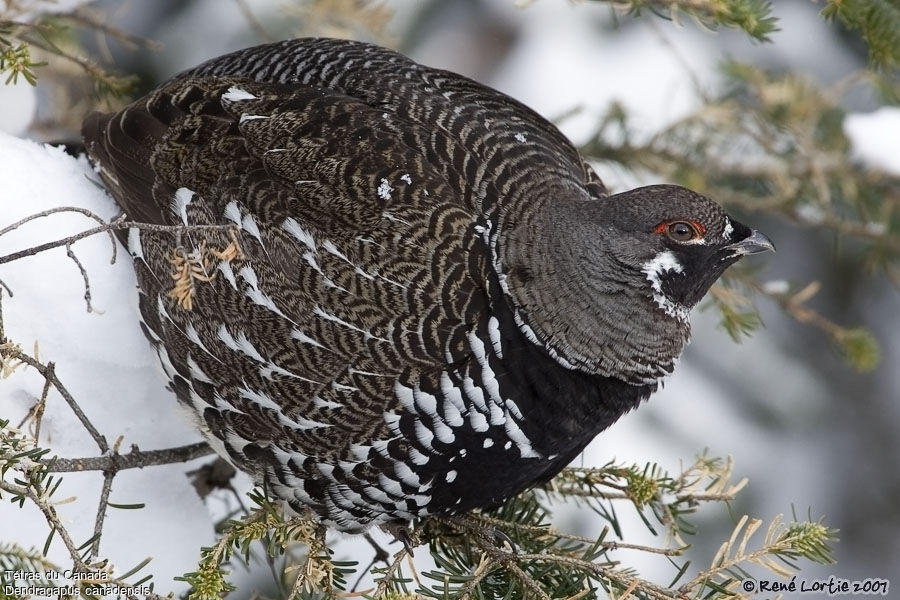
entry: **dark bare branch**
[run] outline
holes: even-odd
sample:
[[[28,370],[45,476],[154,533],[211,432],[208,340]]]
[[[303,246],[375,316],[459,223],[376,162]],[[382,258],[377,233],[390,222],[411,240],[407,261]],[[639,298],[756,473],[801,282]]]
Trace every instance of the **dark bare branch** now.
[[[197,443],[168,449],[143,451],[133,446],[132,451],[126,454],[110,454],[105,456],[78,458],[57,458],[44,461],[48,466],[49,472],[105,471],[115,473],[124,470],[159,465],[187,462],[194,459],[212,454],[212,449],[204,442]]]
[[[236,232],[238,228],[234,225],[209,225],[169,226],[119,220],[111,222],[56,241],[46,243],[0,257],[0,264],[3,264],[59,247],[67,246],[79,240],[101,233],[131,228],[137,228],[143,230],[181,234],[185,232],[200,231],[209,231]]]

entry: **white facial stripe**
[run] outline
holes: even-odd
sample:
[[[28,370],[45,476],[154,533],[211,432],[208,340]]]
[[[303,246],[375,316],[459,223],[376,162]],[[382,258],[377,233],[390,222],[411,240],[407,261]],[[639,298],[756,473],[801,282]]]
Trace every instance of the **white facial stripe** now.
[[[662,275],[667,272],[682,273],[683,267],[671,251],[667,250],[659,253],[652,259],[642,265],[642,269],[651,285],[653,291],[652,296],[658,307],[668,315],[683,321],[688,318],[688,309],[674,302],[666,296],[662,289]]]

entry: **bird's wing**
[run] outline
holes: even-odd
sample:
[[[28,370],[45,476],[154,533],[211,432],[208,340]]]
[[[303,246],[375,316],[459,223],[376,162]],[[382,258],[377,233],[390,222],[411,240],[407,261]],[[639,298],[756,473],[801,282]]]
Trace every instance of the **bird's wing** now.
[[[87,146],[126,214],[159,225],[232,225],[241,232],[232,249],[228,231],[131,234],[132,252],[138,254],[147,308],[158,314],[154,331],[186,343],[170,359],[187,380],[201,380],[200,370],[217,382],[224,380],[258,390],[281,384],[294,390],[289,395],[273,388],[271,394],[297,403],[282,410],[329,422],[348,392],[386,376],[393,378],[405,368],[444,364],[447,337],[473,313],[484,310],[484,265],[473,251],[473,214],[418,152],[394,134],[398,125],[358,99],[316,87],[267,84],[231,78],[210,78],[172,83],[114,116],[94,116],[85,128]],[[241,382],[246,369],[227,367],[230,359],[258,361],[257,380]],[[192,377],[188,363],[202,367]],[[372,375],[353,375],[366,370],[379,372]]]

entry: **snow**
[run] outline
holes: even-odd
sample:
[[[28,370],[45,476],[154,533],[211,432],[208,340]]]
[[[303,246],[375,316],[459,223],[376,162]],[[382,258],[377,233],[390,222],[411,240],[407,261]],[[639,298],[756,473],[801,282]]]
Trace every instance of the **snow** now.
[[[86,312],[83,279],[63,247],[2,265],[0,276],[15,296],[3,295],[3,313],[6,336],[30,352],[36,341],[41,362],[54,361],[56,374],[110,445],[122,435],[121,450],[126,453],[134,443],[145,450],[175,447],[201,439],[168,390],[158,360],[139,328],[135,278],[128,253],[119,247],[116,264],[110,264],[112,246],[107,235],[98,235],[76,242],[72,247],[90,277],[93,312]],[[124,504],[147,503],[143,510],[108,509],[100,551],[121,574],[149,556],[154,558],[142,573],[153,573],[158,590],[182,592],[186,585],[171,580],[197,561],[200,547],[215,540],[211,515],[184,473],[210,460],[208,456],[192,463],[120,472],[114,480],[110,501]],[[107,220],[119,212],[109,197],[93,181],[97,178],[84,158],[74,159],[61,150],[0,133],[0,180],[4,181],[0,204],[0,229],[38,211],[61,206],[80,206]],[[102,480],[100,473],[65,474],[55,499],[74,497],[75,501],[57,506],[58,514],[78,545],[91,537]],[[51,392],[40,432],[40,443],[62,457],[99,456],[99,450],[57,392]],[[0,256],[80,232],[97,224],[81,214],[63,213],[33,221],[0,237]],[[0,383],[0,415],[16,426],[41,394],[44,379],[31,368],[20,368]],[[5,501],[0,504],[3,542],[17,542],[27,548],[43,542],[49,532],[43,518],[28,502],[23,510]],[[50,548],[49,558],[64,567],[72,564],[57,534]]]
[[[34,117],[37,106],[37,95],[34,88],[21,77],[17,84],[4,85],[0,82],[0,105],[3,109],[0,113],[0,132],[5,132],[14,135],[20,135],[24,134]]]
[[[844,130],[851,142],[852,152],[857,159],[870,166],[882,169],[896,175],[900,175],[900,108],[886,106],[869,113],[852,113],[847,115],[844,122]]]

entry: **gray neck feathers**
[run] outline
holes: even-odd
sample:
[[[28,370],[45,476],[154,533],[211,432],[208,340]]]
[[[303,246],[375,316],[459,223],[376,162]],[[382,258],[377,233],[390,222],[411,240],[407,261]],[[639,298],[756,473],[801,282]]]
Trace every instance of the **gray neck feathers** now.
[[[539,201],[513,215],[500,215],[493,237],[495,264],[523,331],[536,342],[546,346],[556,360],[568,367],[637,384],[653,383],[671,372],[690,335],[689,322],[663,315],[653,308],[646,277],[640,270],[638,257],[628,255],[626,247],[615,247],[611,233],[603,224],[604,199],[589,199],[582,189],[547,189]],[[548,188],[566,183],[547,182]]]

